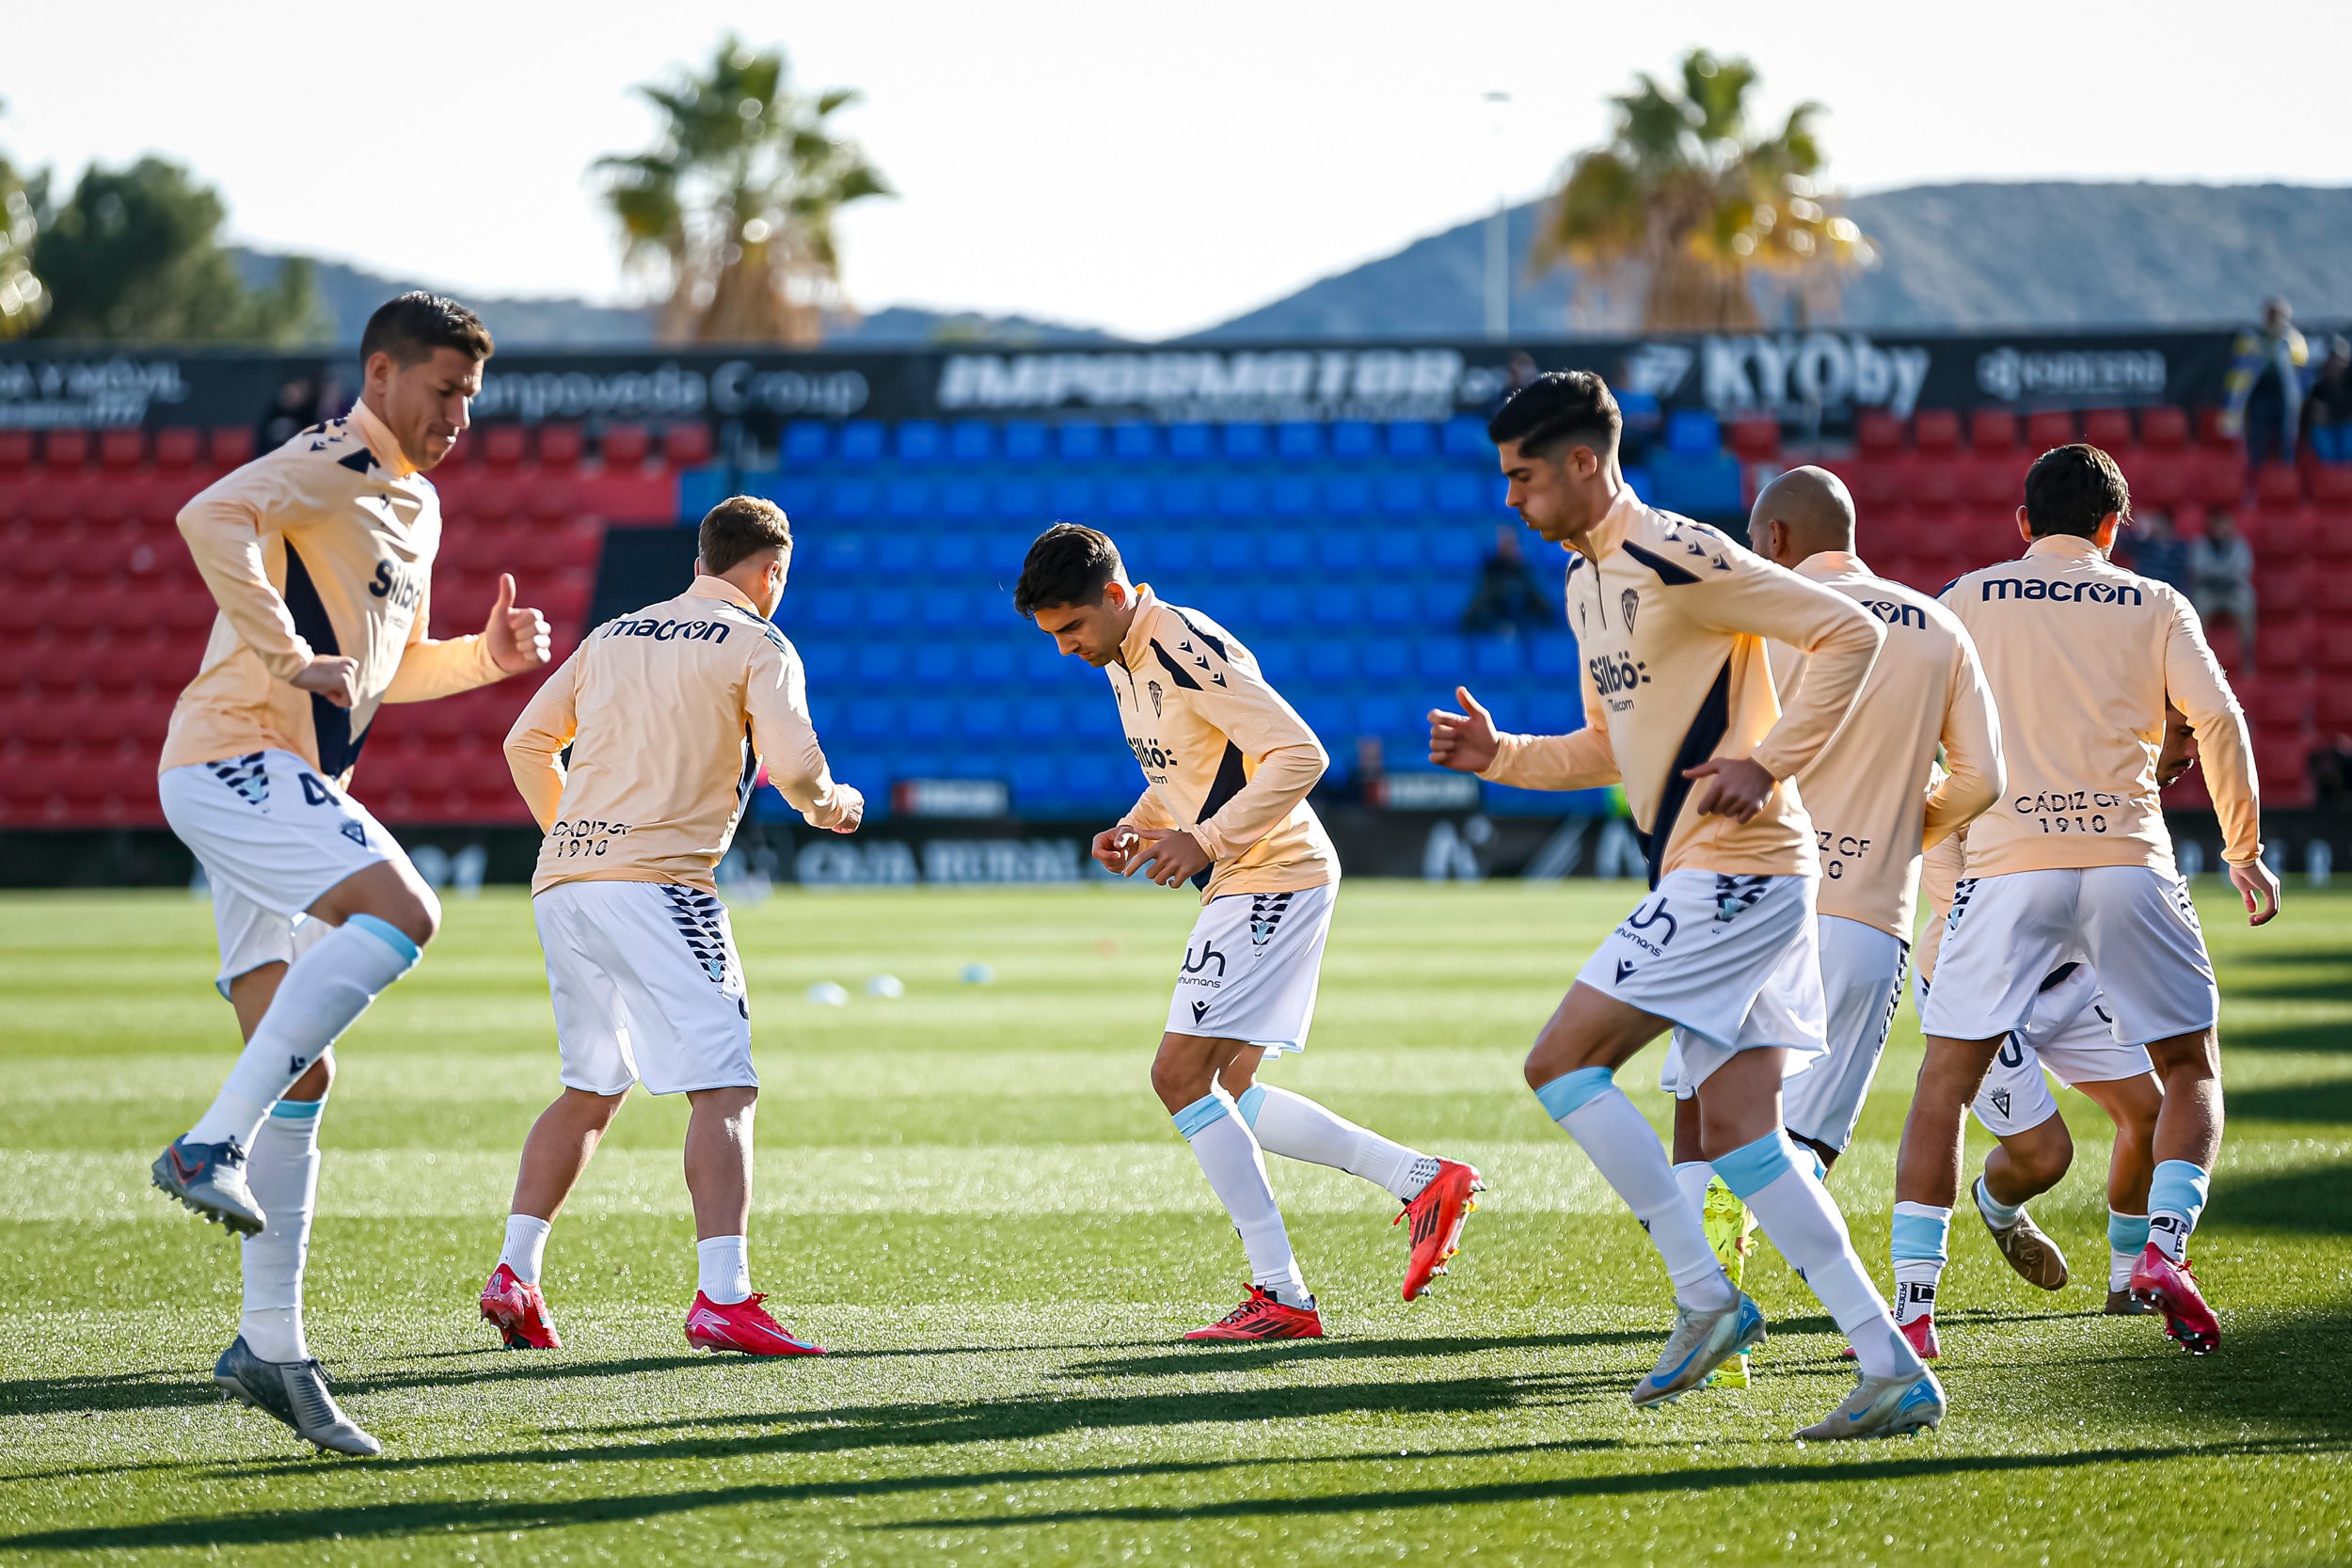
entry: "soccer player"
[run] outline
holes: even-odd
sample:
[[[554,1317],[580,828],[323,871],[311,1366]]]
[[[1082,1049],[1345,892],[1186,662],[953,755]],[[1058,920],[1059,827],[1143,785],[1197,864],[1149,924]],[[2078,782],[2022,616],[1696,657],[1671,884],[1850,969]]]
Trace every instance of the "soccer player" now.
[[[1464,1221],[1484,1183],[1470,1164],[1423,1154],[1353,1124],[1296,1093],[1254,1081],[1263,1058],[1306,1048],[1341,868],[1331,843],[1306,799],[1328,762],[1312,731],[1265,681],[1252,654],[1217,624],[1131,582],[1113,541],[1090,528],[1057,523],[1033,543],[1014,592],[1015,609],[1054,638],[1060,651],[1105,670],[1130,747],[1147,780],[1135,807],[1093,839],[1093,857],[1114,873],[1201,889],[1201,911],[1187,942],[1151,1081],[1239,1231],[1253,1280],[1245,1302],[1219,1322],[1186,1334],[1187,1340],[1322,1338],[1319,1307],[1303,1280],[1265,1172],[1261,1151],[1341,1168],[1382,1186],[1401,1202],[1411,1243],[1402,1295],[1417,1299],[1457,1249]]]
[[[1864,1375],[1855,1391],[1801,1437],[1846,1438],[1911,1431],[1941,1421],[1943,1391],[1900,1337],[1852,1249],[1839,1211],[1785,1133],[1780,1084],[1789,1069],[1826,1052],[1817,938],[1815,832],[1790,783],[1848,719],[1886,633],[1854,600],[1759,559],[1708,528],[1645,505],[1626,484],[1617,461],[1621,413],[1600,376],[1580,372],[1545,374],[1514,394],[1489,423],[1512,505],[1541,537],[1570,546],[1566,606],[1582,652],[1586,728],[1566,736],[1503,735],[1464,689],[1461,713],[1432,712],[1431,761],[1515,786],[1562,790],[1621,783],[1648,855],[1655,888],[1598,948],[1534,1043],[1525,1075],[1547,1113],[1577,1141],[1650,1233],[1676,1290],[1677,1323],[1654,1369],[1631,1392],[1645,1408],[1678,1397],[1766,1334],[1759,1307],[1729,1283],[1649,1124],[1613,1081],[1614,1069],[1669,1026],[1695,1088],[1705,1153],[1855,1345]],[[1766,665],[1769,640],[1810,654],[1804,679],[1783,711]]]
[[[700,524],[696,575],[686,592],[600,626],[538,689],[505,740],[516,783],[545,834],[533,882],[533,905],[556,1019],[563,1092],[535,1123],[525,1144],[503,1249],[479,1304],[510,1348],[561,1348],[539,1282],[550,1224],[634,1084],[690,1099],[684,1169],[695,1213],[699,1282],[684,1325],[690,1346],[767,1356],[824,1354],[775,1323],[752,1287],[747,1249],[756,1087],[743,970],[713,880],[761,770],[811,826],[850,833],[863,818],[861,792],[833,780],[807,712],[803,668],[794,647],[771,623],[786,585],[792,544],[787,517],[771,501],[737,496],[712,508]]]
[[[2276,916],[2279,882],[2261,862],[2258,790],[2243,715],[2185,598],[2169,587],[2117,567],[2106,555],[2131,504],[2123,476],[2106,452],[2079,443],[2047,451],[2028,468],[2018,523],[2028,544],[2023,558],[1963,575],[1942,596],[1976,640],[2001,715],[2010,780],[2003,802],[1974,824],[1941,944],[1938,975],[1922,1020],[1927,1049],[1898,1165],[1896,1223],[1915,1256],[1943,1254],[1963,1161],[1963,1117],[2006,1037],[2027,1025],[2042,981],[2069,958],[2091,964],[2113,1011],[2116,1040],[2145,1041],[2164,1087],[2150,1201],[2151,1235],[2130,1284],[2165,1314],[2168,1331],[2191,1354],[2217,1349],[2219,1328],[2186,1264],[2186,1243],[2204,1205],[2222,1125],[2216,984],[2190,894],[2177,872],[2158,798],[2155,770],[2168,699],[2192,726],[2223,832],[2225,867],[2256,927]]]
[[[1885,1045],[1907,970],[1923,846],[1938,844],[1995,800],[2002,784],[1997,720],[1973,645],[1954,617],[1928,596],[1872,574],[1855,553],[1855,512],[1845,484],[1826,469],[1804,466],[1783,473],[1761,489],[1752,509],[1748,536],[1765,558],[1857,602],[1887,626],[1885,640],[1849,721],[1797,778],[1823,865],[1816,915],[1828,1053],[1784,1086],[1784,1122],[1792,1139],[1811,1151],[1822,1178],[1849,1142]],[[1677,1182],[1705,1217],[1711,1184],[1719,1233],[1748,1222],[1702,1155],[1698,1107],[1678,1053],[1670,1050],[1662,1085],[1677,1096],[1675,1146]],[[1804,677],[1802,657],[1782,643],[1769,648],[1774,687],[1785,698]],[[1947,770],[1935,776],[1940,747]]]
[[[2162,1087],[2144,1045],[2119,1043],[2112,1035],[2113,1014],[2089,964],[2069,960],[2042,979],[2026,1025],[2003,1043],[1970,1109],[1998,1141],[1970,1194],[2001,1255],[2020,1276],[2046,1291],[2063,1288],[2070,1275],[2063,1253],[2024,1211],[2028,1200],[2054,1187],[2071,1166],[2074,1144],[2042,1071],[2080,1089],[2106,1113],[2116,1129],[2107,1179],[2109,1265],[2106,1314],[2137,1316],[2154,1310],[2129,1289],[2151,1229],[2147,1209]],[[1940,1356],[1932,1315],[1946,1259],[1944,1232],[1908,1224],[1893,1240],[1897,1323],[1926,1360]],[[1955,834],[1927,853],[1922,882],[1931,911],[1917,953],[1915,1002],[1924,1014],[1931,986],[1939,940],[1963,864],[1965,834]],[[2194,765],[2193,733],[2184,714],[2168,705],[2164,742],[2155,767],[2158,788],[2169,787]]]
[[[381,1446],[339,1411],[305,1339],[300,1297],[318,1173],[317,1126],[332,1075],[331,1045],[383,990],[413,966],[438,925],[438,904],[396,842],[345,789],[378,705],[443,697],[547,664],[549,634],[537,610],[516,608],[513,578],[502,577],[484,633],[442,641],[427,639],[430,575],[442,521],[429,472],[456,444],[494,345],[479,319],[453,300],[409,293],[378,309],[362,333],[363,391],[348,417],[312,427],[208,487],[183,509],[177,522],[220,610],[199,673],[176,704],[160,761],[159,794],[167,822],[206,868],[222,957],[216,983],[236,1011],[246,1048],[213,1104],[153,1164],[154,1185],[243,1237],[244,1318],[215,1375],[229,1395],[273,1415],[322,1448],[373,1455]]]

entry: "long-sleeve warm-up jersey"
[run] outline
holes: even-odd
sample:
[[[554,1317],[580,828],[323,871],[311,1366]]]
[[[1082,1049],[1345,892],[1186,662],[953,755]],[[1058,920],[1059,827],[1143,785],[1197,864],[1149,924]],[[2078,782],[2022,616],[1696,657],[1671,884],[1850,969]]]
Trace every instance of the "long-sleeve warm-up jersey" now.
[[[159,764],[162,770],[276,748],[298,754],[327,776],[347,782],[379,703],[422,702],[502,679],[482,636],[429,641],[429,575],[442,529],[438,499],[430,480],[408,462],[392,435],[362,402],[345,418],[315,426],[211,484],[180,512],[177,523],[219,609],[199,672],[175,705]],[[357,701],[345,709],[289,683],[316,656],[342,656],[357,660]]]
[[[1999,725],[1974,644],[1954,615],[1928,596],[1877,577],[1851,553],[1825,550],[1796,565],[1796,574],[1852,599],[1884,625],[1886,636],[1846,723],[1797,778],[1804,804],[1812,820],[1822,868],[1817,911],[1877,927],[1907,942],[1913,934],[1921,850],[1942,841],[1995,801],[2003,784]],[[1776,641],[1769,651],[1775,689],[1787,697],[1804,680],[1805,657]],[[1947,772],[1931,782],[1940,747]]]
[[[2001,799],[1970,827],[1968,875],[1979,878],[2027,870],[2137,864],[2173,873],[2172,843],[2161,814],[2155,771],[2169,699],[2190,721],[2219,820],[2227,863],[2245,865],[2260,856],[2258,787],[2243,714],[2187,601],[2176,589],[2115,566],[2089,539],[2056,534],[2034,540],[2022,558],[1961,576],[1940,596],[1974,638],[1999,713],[2007,780]]]
[[[1340,874],[1337,853],[1306,799],[1327,767],[1327,754],[1307,723],[1265,681],[1253,656],[1225,629],[1200,612],[1164,604],[1147,585],[1138,587],[1136,615],[1118,657],[1106,670],[1129,745],[1148,783],[1125,821],[1140,829],[1187,829],[1212,857],[1201,899],[1232,894],[1297,891],[1335,881]]]
[[[1654,881],[1683,865],[1734,875],[1819,874],[1814,829],[1793,782],[1845,722],[1885,636],[1882,624],[1851,599],[1756,557],[1710,528],[1645,505],[1627,488],[1602,521],[1575,545],[1566,578],[1567,612],[1584,659],[1580,680],[1587,727],[1565,736],[1504,735],[1495,761],[1481,777],[1518,787],[1565,791],[1621,782]],[[1688,768],[1714,757],[1751,758],[1780,781],[1752,820],[1699,815]],[[1812,655],[1805,679],[1785,711],[1772,684],[1766,645],[1768,639]]]
[[[715,876],[764,762],[770,781],[813,827],[831,828],[843,821],[849,801],[832,778],[808,713],[803,665],[792,644],[731,583],[699,575],[684,594],[602,625],[551,674],[518,717],[504,744],[516,784],[544,834],[532,892],[573,880],[670,881],[715,893]]]

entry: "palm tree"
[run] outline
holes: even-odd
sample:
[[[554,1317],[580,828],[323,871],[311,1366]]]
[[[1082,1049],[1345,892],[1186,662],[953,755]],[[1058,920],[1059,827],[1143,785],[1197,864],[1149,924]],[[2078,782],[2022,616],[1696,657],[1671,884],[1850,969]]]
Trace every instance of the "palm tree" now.
[[[855,142],[836,134],[827,122],[859,96],[847,88],[808,95],[790,87],[785,53],[779,48],[755,53],[731,35],[719,45],[707,71],[636,89],[660,111],[663,122],[655,147],[643,153],[599,159],[605,199],[620,224],[627,259],[633,267],[658,275],[666,291],[656,331],[663,341],[765,341],[807,344],[820,341],[826,314],[845,311],[833,220],[837,208],[855,200],[892,193]]]
[[[1821,106],[1808,102],[1792,108],[1777,133],[1758,139],[1747,127],[1747,101],[1759,77],[1750,61],[1693,49],[1681,59],[1678,85],[1662,85],[1647,73],[1637,75],[1635,91],[1613,98],[1618,111],[1610,144],[1580,153],[1570,163],[1537,235],[1534,261],[1545,269],[1568,261],[1587,269],[1604,290],[1637,279],[1644,284],[1641,326],[1647,331],[1753,329],[1760,324],[1752,278],[1759,272],[1783,275],[1794,285],[1800,312],[1832,302],[1839,277],[1847,268],[1874,264],[1875,249],[1855,225],[1826,203],[1815,179],[1826,160],[1813,127]]]

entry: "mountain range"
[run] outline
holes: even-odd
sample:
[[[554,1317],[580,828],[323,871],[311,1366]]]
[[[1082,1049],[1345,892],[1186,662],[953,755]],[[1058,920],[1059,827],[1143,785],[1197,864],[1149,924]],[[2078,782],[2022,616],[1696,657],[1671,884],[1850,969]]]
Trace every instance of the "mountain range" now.
[[[1839,313],[1844,324],[1877,330],[2086,329],[2106,326],[2199,325],[2251,320],[2266,294],[2285,294],[2304,322],[2352,319],[2352,187],[2045,182],[1926,184],[1851,198],[1845,210],[1877,244],[1879,264],[1849,280]],[[1486,219],[1427,236],[1189,336],[1189,341],[1475,338],[1485,333]],[[1086,326],[1022,317],[893,307],[838,325],[828,345],[848,348],[973,344],[1005,347],[1119,342],[1116,335]],[[635,348],[651,345],[651,311],[564,298],[487,298],[471,300],[506,346]],[[1565,335],[1574,277],[1565,268],[1538,274],[1526,264],[1542,211],[1531,201],[1507,212],[1511,333],[1530,337]],[[320,283],[341,341],[355,341],[367,314],[389,293],[419,285],[341,263],[321,262]],[[279,258],[247,251],[242,262],[256,280],[274,273]]]

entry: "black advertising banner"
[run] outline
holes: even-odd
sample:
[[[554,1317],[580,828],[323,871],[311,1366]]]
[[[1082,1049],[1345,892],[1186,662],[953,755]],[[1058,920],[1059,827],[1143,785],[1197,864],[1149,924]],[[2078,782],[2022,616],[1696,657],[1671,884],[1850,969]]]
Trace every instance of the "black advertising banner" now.
[[[1376,343],[837,353],[761,350],[498,355],[473,411],[481,420],[660,423],[687,419],[736,424],[763,441],[792,420],[901,419],[1229,420],[1436,420],[1487,411],[1508,385],[1517,356],[1541,369],[1597,369],[1622,391],[1654,397],[1662,409],[1704,408],[1724,419],[1775,418],[1796,434],[1843,434],[1863,411],[1907,417],[1920,408],[2065,408],[2219,404],[2233,340],[2228,331],[1940,337],[1829,329],[1686,337],[1416,344]],[[285,383],[300,379],[350,396],[358,370],[347,355],[263,355],[20,343],[0,347],[0,429],[245,424],[261,421]]]

